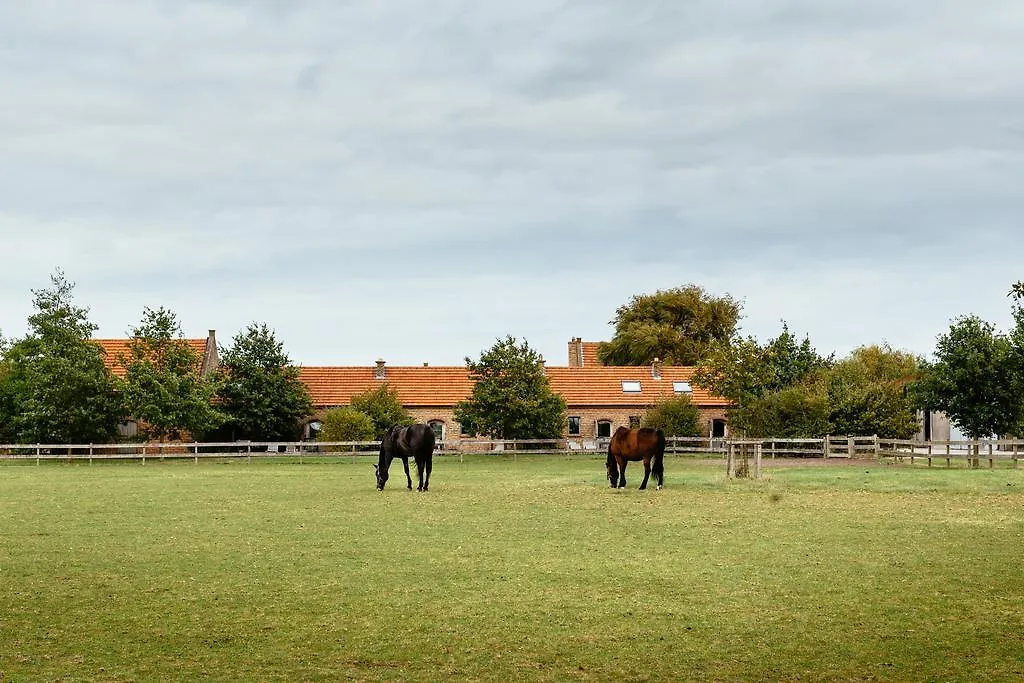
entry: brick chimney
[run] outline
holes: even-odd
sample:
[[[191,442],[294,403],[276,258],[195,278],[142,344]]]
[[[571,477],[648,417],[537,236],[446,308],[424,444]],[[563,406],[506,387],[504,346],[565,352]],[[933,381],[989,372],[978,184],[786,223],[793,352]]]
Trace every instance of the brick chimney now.
[[[573,337],[568,343],[568,363],[569,367],[583,367],[583,343],[581,337]]]
[[[204,377],[216,370],[219,366],[219,358],[217,346],[215,329],[209,329],[207,338],[201,363],[200,375]]]
[[[382,380],[386,379],[387,375],[387,371],[385,365],[385,361],[382,359],[376,359],[376,365],[374,374],[375,380]]]

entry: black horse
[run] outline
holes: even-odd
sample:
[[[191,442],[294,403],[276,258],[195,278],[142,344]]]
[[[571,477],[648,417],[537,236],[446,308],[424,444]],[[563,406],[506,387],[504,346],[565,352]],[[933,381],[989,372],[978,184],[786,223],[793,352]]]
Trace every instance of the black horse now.
[[[639,489],[645,489],[652,471],[657,481],[657,488],[662,489],[664,474],[664,452],[666,444],[665,435],[661,429],[644,428],[634,429],[619,427],[613,435],[609,444],[606,465],[609,479],[613,488],[622,488],[626,486],[625,473],[627,461],[644,461],[644,477]]]
[[[379,460],[375,466],[377,485],[377,490],[382,491],[389,477],[388,473],[392,460],[396,457],[402,460],[408,483],[408,490],[412,488],[408,459],[411,455],[415,461],[419,482],[417,491],[427,491],[432,467],[432,457],[435,445],[435,433],[429,425],[420,423],[407,426],[396,425],[390,428],[382,439]]]

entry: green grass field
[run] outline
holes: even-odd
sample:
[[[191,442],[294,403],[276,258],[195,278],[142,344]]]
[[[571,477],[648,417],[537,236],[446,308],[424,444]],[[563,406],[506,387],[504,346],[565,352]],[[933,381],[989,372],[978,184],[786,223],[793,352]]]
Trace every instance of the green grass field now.
[[[449,456],[436,458],[430,493],[406,492],[399,462],[384,493],[375,492],[370,459],[320,463],[170,462],[83,464],[0,464],[0,681],[307,680],[1021,680],[1024,673],[1024,469],[928,469],[870,464],[768,468],[766,481],[726,481],[721,464],[669,457],[664,491],[637,491],[639,467],[630,464],[628,490],[609,489],[600,458],[558,456],[468,457],[462,464]]]

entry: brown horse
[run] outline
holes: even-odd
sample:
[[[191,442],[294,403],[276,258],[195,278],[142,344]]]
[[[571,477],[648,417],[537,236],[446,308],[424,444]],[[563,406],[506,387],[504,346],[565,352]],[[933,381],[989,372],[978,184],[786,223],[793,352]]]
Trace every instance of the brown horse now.
[[[632,429],[620,426],[613,435],[609,444],[606,465],[609,479],[613,488],[622,488],[626,486],[625,471],[627,462],[644,461],[644,477],[639,489],[644,491],[652,471],[657,481],[657,489],[662,489],[664,476],[663,459],[666,442],[665,435],[661,429],[644,428]]]

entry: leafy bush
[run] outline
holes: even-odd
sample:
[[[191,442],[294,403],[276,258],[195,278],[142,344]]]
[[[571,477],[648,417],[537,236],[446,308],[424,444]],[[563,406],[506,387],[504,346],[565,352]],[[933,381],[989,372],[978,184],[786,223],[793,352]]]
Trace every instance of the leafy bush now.
[[[372,438],[379,439],[394,425],[410,425],[416,421],[403,406],[396,391],[391,389],[385,382],[381,386],[366,391],[353,397],[349,407],[364,414],[371,419],[374,429]]]
[[[684,437],[699,436],[701,432],[701,414],[697,406],[693,404],[689,396],[684,395],[667,399],[649,408],[642,418],[642,426],[662,429],[667,437],[677,436]]]
[[[375,439],[375,427],[374,422],[367,414],[349,407],[344,407],[328,411],[321,422],[321,428],[317,437],[318,441],[370,441]]]

